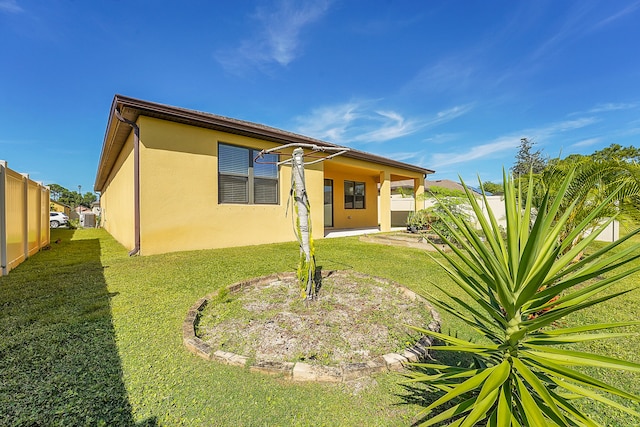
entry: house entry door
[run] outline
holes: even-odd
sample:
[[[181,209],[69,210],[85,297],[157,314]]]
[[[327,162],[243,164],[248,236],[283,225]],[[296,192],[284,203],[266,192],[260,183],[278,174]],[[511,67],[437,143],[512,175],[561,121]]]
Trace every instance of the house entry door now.
[[[329,179],[324,179],[324,227],[333,227],[333,180]]]

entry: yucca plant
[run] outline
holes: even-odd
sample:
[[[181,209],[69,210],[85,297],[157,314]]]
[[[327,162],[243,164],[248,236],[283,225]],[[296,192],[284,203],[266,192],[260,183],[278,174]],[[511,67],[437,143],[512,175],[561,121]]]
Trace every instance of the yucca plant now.
[[[575,238],[598,214],[603,205],[597,206],[567,235],[560,239],[573,205],[561,212],[565,194],[571,184],[572,174],[566,176],[553,198],[546,194],[536,211],[531,204],[531,193],[525,196],[517,190],[512,179],[503,172],[504,200],[506,211],[506,238],[491,210],[486,218],[471,191],[465,187],[468,200],[479,221],[480,233],[468,222],[460,219],[450,212],[446,221],[458,245],[450,244],[451,252],[438,251],[446,262],[439,262],[458,287],[475,302],[469,302],[444,287],[434,284],[455,303],[424,295],[443,310],[462,320],[479,334],[477,343],[421,328],[416,329],[441,341],[438,351],[466,353],[475,361],[469,368],[436,363],[415,363],[407,381],[424,383],[438,397],[418,415],[424,427],[449,421],[454,426],[471,426],[481,423],[491,426],[591,426],[598,425],[576,408],[574,399],[587,398],[615,407],[635,417],[640,417],[637,412],[610,399],[612,395],[639,402],[639,397],[587,375],[574,367],[591,366],[640,372],[640,365],[611,357],[572,350],[565,345],[584,341],[626,337],[631,334],[611,331],[616,328],[640,325],[640,322],[609,323],[574,327],[558,327],[557,320],[628,292],[606,293],[613,283],[639,270],[640,266],[628,264],[640,257],[640,244],[620,246],[640,229],[576,261],[577,257],[614,218],[610,218],[595,231],[575,244]],[[450,242],[442,233],[441,239]]]

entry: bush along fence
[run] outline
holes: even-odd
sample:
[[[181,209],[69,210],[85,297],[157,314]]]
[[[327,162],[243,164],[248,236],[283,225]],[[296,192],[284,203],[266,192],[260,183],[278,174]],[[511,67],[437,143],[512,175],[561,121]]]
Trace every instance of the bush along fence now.
[[[30,179],[27,174],[22,174],[9,169],[6,161],[0,160],[0,276],[6,275],[15,267],[50,243],[49,218],[49,211],[50,195],[49,188]]]

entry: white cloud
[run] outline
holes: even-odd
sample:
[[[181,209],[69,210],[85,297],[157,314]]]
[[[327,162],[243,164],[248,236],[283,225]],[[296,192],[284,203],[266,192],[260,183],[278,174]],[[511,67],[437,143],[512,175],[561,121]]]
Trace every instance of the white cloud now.
[[[347,103],[345,104],[314,109],[309,116],[299,116],[296,120],[299,124],[297,127],[297,132],[317,138],[339,143],[344,142],[348,129],[358,120],[360,115],[357,111],[359,107],[359,103]]]
[[[505,151],[510,151],[518,146],[520,141],[518,137],[503,137],[490,143],[474,146],[462,153],[437,153],[433,155],[431,161],[436,169],[449,165],[463,163],[474,160],[491,156],[497,153],[501,153]]]
[[[585,117],[574,120],[571,120],[555,123],[543,128],[533,129],[529,132],[535,136],[546,137],[560,132],[564,132],[585,127],[595,123],[599,121],[599,119],[592,117]]]
[[[588,139],[582,140],[578,142],[571,145],[571,147],[584,147],[591,146],[597,144],[603,140],[600,138],[590,138]]]
[[[23,9],[18,5],[16,0],[0,0],[0,12],[16,13],[23,12]]]
[[[390,111],[376,111],[368,117],[371,121],[380,123],[379,127],[376,127],[373,130],[353,136],[351,140],[361,142],[381,142],[394,139],[411,134],[415,132],[422,127],[418,121],[413,119],[406,119],[396,112]],[[375,126],[375,122],[371,124]]]
[[[261,10],[258,15],[260,20],[264,25],[264,30],[267,37],[267,44],[270,49],[270,54],[276,61],[282,65],[286,65],[294,59],[299,43],[300,32],[308,25],[316,21],[322,17],[328,9],[329,5],[328,1],[295,2],[287,0],[282,0],[278,9],[272,12]]]
[[[599,104],[587,112],[592,114],[604,112],[633,109],[637,107],[638,103],[607,103],[603,104]]]
[[[461,133],[442,133],[438,134],[431,135],[422,141],[431,144],[444,144],[456,141],[461,137]]]
[[[472,107],[468,105],[457,106],[437,113],[432,117],[422,118],[412,117],[408,118],[395,111],[375,109],[374,105],[376,101],[356,101],[343,104],[323,107],[313,110],[310,115],[298,117],[296,131],[306,135],[340,144],[352,142],[366,143],[387,141],[413,134],[420,130],[438,125],[452,120],[470,111]]]
[[[597,114],[610,112],[615,111],[630,110],[634,109],[638,107],[639,103],[635,102],[629,103],[613,103],[603,103],[597,104],[593,107],[585,111],[578,111],[568,114],[568,116],[573,116],[589,114]]]
[[[385,157],[399,161],[407,161],[415,159],[416,157],[419,153],[413,152],[395,152],[393,153],[388,153],[384,154],[384,158]]]
[[[640,6],[640,1],[636,1],[628,6],[612,15],[611,15],[597,23],[593,28],[598,29],[626,16],[635,12]]]
[[[533,52],[529,57],[529,61],[533,63],[539,62],[552,55],[556,55],[567,49],[574,43],[588,35],[594,31],[606,26],[616,21],[634,13],[640,8],[640,0],[637,0],[615,13],[603,19],[600,19],[603,13],[596,3],[592,2],[576,2],[569,8],[569,12],[564,15],[560,28],[543,42]],[[614,7],[619,3],[611,2]]]
[[[519,132],[499,137],[492,142],[471,147],[462,152],[458,152],[436,153],[432,155],[431,162],[436,169],[450,165],[463,163],[484,158],[495,158],[501,155],[512,152],[519,146],[521,138],[526,137],[534,141],[548,140],[558,134],[585,127],[591,125],[599,120],[589,117],[571,120],[556,123],[552,123],[546,126],[538,128],[526,129]]]
[[[431,127],[440,124],[450,121],[467,113],[473,108],[473,104],[466,104],[453,107],[449,109],[438,112],[435,117],[427,122],[427,126]]]
[[[640,127],[631,127],[627,129],[620,131],[617,136],[623,137],[630,136],[640,135]]]
[[[329,8],[330,0],[296,2],[292,0],[280,0],[272,9],[261,8],[256,11],[255,18],[259,23],[257,33],[250,37],[241,41],[236,48],[221,50],[216,53],[216,58],[228,71],[239,72],[245,68],[254,66],[260,68],[275,63],[285,66],[292,62],[299,53],[301,33],[306,27],[322,18]]]
[[[430,64],[419,71],[415,77],[407,83],[403,89],[404,92],[426,91],[443,92],[453,90],[462,91],[472,86],[477,69],[477,65],[473,63],[469,56],[458,55],[443,58],[432,64]]]

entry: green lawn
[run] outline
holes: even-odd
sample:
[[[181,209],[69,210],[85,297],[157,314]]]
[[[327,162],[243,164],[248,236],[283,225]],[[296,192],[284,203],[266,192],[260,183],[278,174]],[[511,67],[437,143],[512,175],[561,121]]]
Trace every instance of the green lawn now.
[[[104,230],[58,230],[51,230],[51,240],[62,239],[0,279],[0,425],[24,426],[41,425],[82,425],[325,426],[409,426],[420,408],[397,383],[402,377],[397,374],[381,374],[370,380],[352,384],[295,383],[203,360],[186,351],[182,344],[181,325],[192,302],[218,288],[243,279],[295,269],[298,257],[297,244],[291,243],[131,258]],[[316,241],[317,262],[325,269],[351,269],[396,280],[414,290],[431,289],[430,283],[447,281],[439,267],[420,250],[361,243],[356,237]],[[607,320],[637,320],[640,300],[639,290],[563,322],[570,325]],[[591,350],[640,362],[640,339],[637,335],[622,342],[592,343]],[[638,421],[585,401],[582,407],[604,425],[638,425]],[[601,378],[640,395],[640,375],[599,372]],[[444,316],[443,331],[459,330],[461,336],[474,336],[458,320]],[[617,285],[619,289],[633,286],[637,276]]]

